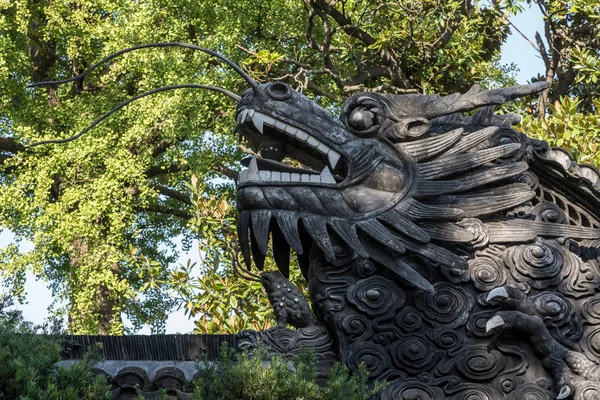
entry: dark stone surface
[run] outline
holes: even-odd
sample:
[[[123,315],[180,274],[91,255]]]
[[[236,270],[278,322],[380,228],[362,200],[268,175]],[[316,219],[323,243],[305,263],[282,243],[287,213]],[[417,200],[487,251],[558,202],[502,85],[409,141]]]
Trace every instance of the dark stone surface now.
[[[519,117],[495,114],[492,106],[545,89],[545,82],[483,92],[476,86],[467,93],[448,96],[357,94],[347,100],[338,119],[281,82],[256,86],[242,96],[237,109],[238,128],[253,149],[260,149],[264,138],[278,149],[276,160],[269,160],[269,151],[259,161],[247,160],[238,185],[239,239],[244,260],[262,270],[271,235],[274,257],[283,276],[289,273],[290,248],[296,252],[303,275],[307,279],[315,317],[333,338],[334,352],[344,364],[355,371],[364,362],[372,380],[389,380],[383,399],[455,399],[594,398],[600,395],[600,309],[594,295],[600,287],[600,175],[595,168],[575,164],[569,154],[511,129]],[[282,154],[303,164],[302,170],[280,164]],[[479,109],[473,116],[464,117],[457,113]],[[275,348],[284,337],[269,337]]]

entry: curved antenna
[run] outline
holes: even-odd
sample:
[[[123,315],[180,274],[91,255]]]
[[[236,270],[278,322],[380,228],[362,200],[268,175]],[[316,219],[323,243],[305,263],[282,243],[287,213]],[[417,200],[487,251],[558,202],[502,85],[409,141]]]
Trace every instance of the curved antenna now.
[[[240,263],[239,262],[239,258],[237,255],[239,252],[239,245],[236,240],[232,240],[229,244],[228,249],[231,255],[232,263],[234,269],[234,273],[238,275],[244,279],[257,282],[262,283],[262,280],[260,276],[249,272],[248,271],[246,276],[239,267]]]
[[[27,86],[28,88],[33,87],[51,85],[56,85],[71,82],[82,78],[103,64],[123,54],[141,49],[149,48],[178,47],[187,48],[200,51],[206,53],[223,61],[231,67],[248,82],[253,89],[257,89],[258,85],[249,75],[233,62],[216,52],[196,45],[178,42],[161,42],[159,43],[151,43],[127,48],[112,54],[101,60],[82,73],[74,77],[67,79],[55,81],[49,81],[37,82]]]
[[[225,89],[213,86],[197,84],[182,84],[178,85],[166,86],[159,88],[140,94],[121,103],[94,121],[79,133],[66,139],[58,139],[36,142],[27,146],[28,147],[33,147],[45,144],[55,144],[66,143],[77,139],[99,124],[115,112],[123,108],[129,104],[144,97],[157,93],[165,91],[186,88],[198,88],[216,91],[226,95],[230,97],[236,101],[240,101],[240,96]]]

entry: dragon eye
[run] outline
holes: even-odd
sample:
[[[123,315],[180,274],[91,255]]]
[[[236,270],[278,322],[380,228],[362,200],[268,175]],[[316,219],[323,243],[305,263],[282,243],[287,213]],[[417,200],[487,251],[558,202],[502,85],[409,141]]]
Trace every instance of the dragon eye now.
[[[368,109],[360,107],[353,110],[350,114],[348,118],[348,125],[352,128],[358,131],[366,131],[370,129],[374,126],[375,122],[375,115]]]
[[[291,90],[289,86],[281,82],[275,82],[268,86],[267,91],[269,96],[277,100],[286,100],[291,97]]]
[[[347,125],[352,129],[360,136],[372,136],[378,131],[380,126],[379,109],[376,107],[371,106],[367,104],[361,104],[352,109],[347,116]]]

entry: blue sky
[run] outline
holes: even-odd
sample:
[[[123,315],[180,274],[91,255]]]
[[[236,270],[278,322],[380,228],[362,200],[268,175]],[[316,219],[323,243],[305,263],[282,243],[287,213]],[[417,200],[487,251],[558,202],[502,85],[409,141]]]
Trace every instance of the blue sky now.
[[[517,82],[520,84],[528,83],[531,78],[538,75],[545,75],[545,67],[543,61],[539,55],[523,36],[513,29],[512,35],[507,40],[503,48],[501,59],[501,63],[506,64],[514,63],[519,69],[517,76]],[[537,7],[530,7],[520,14],[510,19],[512,24],[531,41],[535,43],[535,34],[537,30],[543,35],[543,24],[541,12]]]
[[[543,61],[528,42],[517,32],[513,30],[513,34],[508,38],[502,52],[501,63],[506,64],[514,63],[520,69],[516,77],[518,83],[525,84],[534,76],[545,73]],[[52,301],[51,293],[46,282],[36,280],[29,274],[26,285],[28,303],[17,307],[23,311],[26,319],[35,323],[41,323],[47,316],[47,308]],[[525,10],[525,12],[512,18],[511,22],[526,36],[533,42],[536,31],[543,32],[542,18],[538,9],[533,7]],[[183,311],[172,313],[167,322],[166,333],[187,333],[193,330],[194,324],[184,316]],[[198,258],[196,247],[189,252],[181,254],[178,262],[185,264],[189,258],[196,262]],[[11,242],[13,235],[5,231],[0,233],[0,246],[5,246]],[[28,250],[29,245],[25,243],[21,246],[24,251]],[[149,333],[148,328],[139,333]],[[180,242],[175,238],[176,243]]]

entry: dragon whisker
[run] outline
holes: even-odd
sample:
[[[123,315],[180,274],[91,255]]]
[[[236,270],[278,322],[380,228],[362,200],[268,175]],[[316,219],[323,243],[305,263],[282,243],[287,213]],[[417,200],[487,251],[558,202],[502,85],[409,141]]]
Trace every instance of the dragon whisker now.
[[[27,147],[33,147],[45,144],[58,144],[65,143],[76,140],[99,124],[115,112],[123,108],[129,104],[135,101],[153,94],[170,90],[173,90],[185,88],[197,88],[211,90],[224,94],[238,102],[240,98],[240,96],[225,89],[213,86],[198,84],[182,84],[178,85],[174,85],[161,87],[135,96],[119,104],[94,121],[84,129],[75,135],[65,139],[58,139],[48,140],[32,143]]]
[[[253,89],[257,89],[258,85],[249,75],[233,62],[216,52],[196,45],[178,42],[162,42],[160,43],[151,43],[127,48],[112,54],[101,60],[80,74],[74,77],[62,80],[37,82],[27,86],[28,88],[51,85],[57,85],[74,81],[81,79],[86,75],[107,62],[121,55],[134,51],[147,48],[178,47],[186,48],[200,51],[206,53],[223,61],[231,67],[250,84]]]

